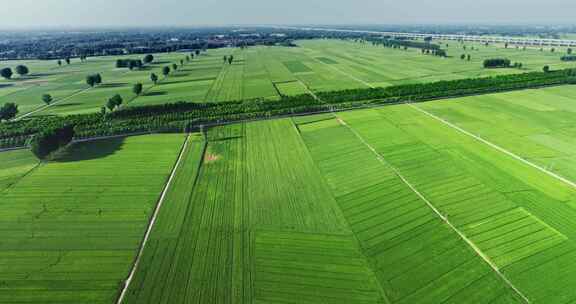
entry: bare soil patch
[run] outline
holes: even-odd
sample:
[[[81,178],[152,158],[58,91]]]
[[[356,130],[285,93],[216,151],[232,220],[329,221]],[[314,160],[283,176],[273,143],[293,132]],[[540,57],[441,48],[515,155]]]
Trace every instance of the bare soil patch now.
[[[207,163],[211,163],[216,161],[220,159],[220,156],[215,154],[207,153],[206,152],[204,159],[205,162]]]

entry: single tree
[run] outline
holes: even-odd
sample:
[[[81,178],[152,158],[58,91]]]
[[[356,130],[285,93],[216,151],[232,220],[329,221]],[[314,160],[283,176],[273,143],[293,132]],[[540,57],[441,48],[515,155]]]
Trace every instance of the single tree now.
[[[154,73],[151,73],[150,78],[151,81],[155,84],[157,84],[158,80],[158,76]]]
[[[15,69],[16,73],[21,77],[27,75],[29,72],[29,70],[27,66],[22,65],[18,65]]]
[[[171,70],[169,66],[165,66],[164,68],[163,66],[162,73],[165,78],[166,77],[170,74]]]
[[[550,67],[547,65],[543,67],[543,72],[547,73],[550,72]]]
[[[176,71],[178,70],[178,65],[177,64],[173,64],[172,67],[173,70]]]
[[[231,65],[234,59],[234,58],[231,54],[228,58],[228,63]]]
[[[0,76],[1,76],[6,79],[11,79],[13,74],[12,69],[8,67],[0,70]]]
[[[467,55],[463,54],[460,56],[461,60],[463,60],[467,57],[465,56]]]
[[[58,60],[57,62],[58,66],[62,66],[62,60]]]
[[[106,107],[110,110],[108,111],[113,111],[116,106],[115,102],[114,102],[111,97],[110,100],[109,98],[106,104]]]
[[[195,55],[198,56],[200,55],[200,50],[195,50]]]
[[[90,86],[90,87],[94,87],[96,84],[94,75],[90,75],[86,77],[86,84]]]
[[[102,83],[102,79],[100,75],[101,74],[94,74],[86,77],[86,82],[90,87],[94,87],[95,86]]]
[[[149,54],[144,57],[143,61],[145,64],[149,64],[153,62],[154,58],[154,56],[150,54]]]
[[[141,83],[137,83],[133,86],[133,90],[132,90],[134,94],[138,96],[142,93],[143,89],[143,85]]]
[[[572,54],[573,51],[572,48],[568,48],[567,50],[567,54],[570,54],[568,55]]]
[[[113,102],[116,104],[116,107],[120,107],[121,106],[123,102],[123,98],[118,94],[117,94],[112,97]]]
[[[18,106],[14,103],[7,103],[0,107],[0,121],[5,120],[9,120],[17,116],[18,110]]]
[[[112,111],[116,108],[120,107],[122,105],[123,101],[122,97],[119,95],[117,94],[108,100],[106,107],[111,111]]]
[[[223,56],[223,62],[226,63],[227,63],[228,57],[227,56]]]
[[[69,57],[65,59],[66,64],[69,65],[71,63],[71,59]]]
[[[469,53],[467,56],[467,61],[470,61],[471,60],[471,56]]]
[[[49,94],[46,94],[42,95],[42,100],[46,105],[50,105],[53,100],[52,96]]]
[[[133,60],[130,60],[129,64],[129,68],[130,70],[134,70],[137,66],[137,62]]]

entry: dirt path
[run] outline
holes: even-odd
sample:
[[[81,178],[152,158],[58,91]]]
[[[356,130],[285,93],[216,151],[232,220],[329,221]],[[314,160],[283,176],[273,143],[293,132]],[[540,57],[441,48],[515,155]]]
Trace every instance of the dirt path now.
[[[79,91],[52,103],[51,104],[42,106],[30,112],[28,112],[20,116],[15,118],[14,121],[17,121],[24,118],[44,110],[48,108],[66,101],[91,89],[93,88],[91,87]]]
[[[135,261],[131,270],[125,282],[119,297],[116,303],[121,304],[123,301],[139,265],[143,252],[145,248],[158,215],[160,211],[169,188],[170,188],[171,184],[183,158],[190,140],[190,134],[188,134],[184,143],[181,149],[177,160],[173,168],[169,178],[162,192],[148,226],[144,237],[139,248]]]

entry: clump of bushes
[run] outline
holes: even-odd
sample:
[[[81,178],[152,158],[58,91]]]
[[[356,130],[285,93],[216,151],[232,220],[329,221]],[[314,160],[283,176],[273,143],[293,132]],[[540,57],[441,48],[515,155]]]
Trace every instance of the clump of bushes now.
[[[135,69],[136,68],[140,69],[142,68],[144,64],[143,64],[142,60],[138,59],[118,59],[116,63],[116,67],[119,68],[128,68],[131,70]]]
[[[511,62],[509,59],[503,58],[494,58],[492,59],[486,59],[483,64],[484,68],[507,68],[511,66]]]

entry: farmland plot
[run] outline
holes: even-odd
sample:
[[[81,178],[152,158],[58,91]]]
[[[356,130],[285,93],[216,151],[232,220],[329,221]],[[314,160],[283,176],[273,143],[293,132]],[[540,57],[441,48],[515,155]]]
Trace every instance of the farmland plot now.
[[[38,163],[38,161],[30,151],[26,150],[16,150],[14,151],[0,152],[0,193],[6,188],[16,183],[21,178],[31,171]]]
[[[524,73],[530,71],[541,71],[544,64],[556,69],[571,67],[570,63],[560,61],[560,57],[565,49],[552,52],[548,49],[542,51],[530,47],[525,50],[512,48],[507,49],[498,44],[486,46],[482,44],[468,42],[463,44],[453,41],[444,42],[440,41],[434,41],[448,51],[449,58],[443,58],[420,54],[421,50],[411,48],[407,50],[386,48],[369,44],[335,40],[308,40],[297,42],[304,54],[316,62],[331,67],[333,73],[337,73],[340,77],[353,76],[345,80],[352,81],[356,78],[362,81],[356,81],[361,87],[363,81],[375,86],[385,86],[403,84],[490,76],[515,73]],[[482,64],[485,59],[505,57],[515,62],[523,62],[523,69],[483,69]],[[468,54],[472,56],[470,61],[460,59],[461,54]]]
[[[533,303],[562,303],[576,298],[576,294],[565,287],[573,283],[574,278],[564,276],[568,272],[576,272],[576,264],[569,262],[576,253],[574,241],[576,229],[576,211],[573,206],[574,190],[561,182],[499,151],[455,130],[409,106],[394,106],[376,110],[342,113],[341,117],[353,128],[390,164],[394,167],[468,238]]]
[[[573,103],[576,96],[576,89],[572,86],[559,87],[463,98],[423,104],[421,108],[428,111],[515,153],[549,170],[559,174],[571,180],[576,180],[576,156],[575,152],[576,142],[573,137],[576,133]]]
[[[388,168],[382,164],[368,148],[348,129],[334,119],[298,125],[303,137],[308,147],[366,255],[369,259],[390,303],[436,303],[447,302],[460,303],[474,298],[474,303],[490,303],[496,301],[511,303],[520,303],[520,299],[514,293],[481,258],[476,255],[433,211]]]
[[[211,303],[268,303],[272,302],[295,303],[383,303],[381,291],[357,243],[332,197],[324,185],[295,129],[288,119],[215,128],[207,134],[208,143],[201,164],[197,182],[191,187],[190,170],[178,173],[177,178],[189,181],[175,185],[189,185],[183,192],[190,194],[176,196],[164,209],[165,214],[179,214],[171,208],[182,210],[187,215],[177,224],[166,224],[168,216],[159,219],[159,225],[171,225],[170,234],[159,228],[154,231],[151,239],[158,240],[145,249],[145,258],[128,293],[125,303]],[[198,165],[198,153],[194,152],[195,156],[185,161]],[[331,254],[325,255],[326,250],[332,250]],[[174,189],[173,194],[183,193]]]
[[[183,141],[183,135],[153,135],[76,144],[56,161],[43,164],[11,187],[0,193],[0,230],[4,231],[0,245],[0,303],[113,303],[122,281],[127,275],[152,211],[176,159]]]
[[[56,104],[36,114],[68,114],[96,112],[115,94],[121,94],[126,104],[133,105],[159,104],[182,101],[195,102],[217,102],[256,98],[264,98],[274,101],[281,95],[293,95],[305,93],[299,82],[315,92],[384,86],[458,79],[535,71],[540,71],[545,64],[555,69],[570,67],[570,63],[560,62],[561,50],[555,53],[531,48],[525,50],[504,48],[500,45],[485,46],[472,43],[461,44],[456,42],[439,42],[447,49],[450,56],[445,58],[423,55],[419,49],[400,50],[374,46],[370,44],[347,41],[318,39],[297,41],[297,47],[259,46],[243,49],[225,48],[207,51],[174,72],[166,79],[162,79],[162,67],[180,63],[187,53],[170,53],[156,54],[154,63],[140,70],[115,69],[115,59],[140,58],[136,55],[100,57],[89,58],[85,63],[73,61],[71,65],[57,66],[55,61],[41,61],[35,60],[8,62],[0,62],[1,66],[29,65],[31,76],[6,80],[0,79],[0,104],[13,101],[19,105],[21,114],[38,109],[44,105],[40,98],[44,94],[52,94]],[[482,60],[495,57],[509,57],[513,62],[523,62],[524,69],[483,69]],[[86,75],[101,73],[104,81],[103,85],[90,90],[85,83]],[[143,83],[145,93],[136,97],[131,90],[134,83]],[[162,80],[156,86],[149,79],[150,73],[156,73]],[[233,65],[224,64],[223,56],[234,55],[235,59]],[[471,54],[471,61],[459,59],[461,54]]]

